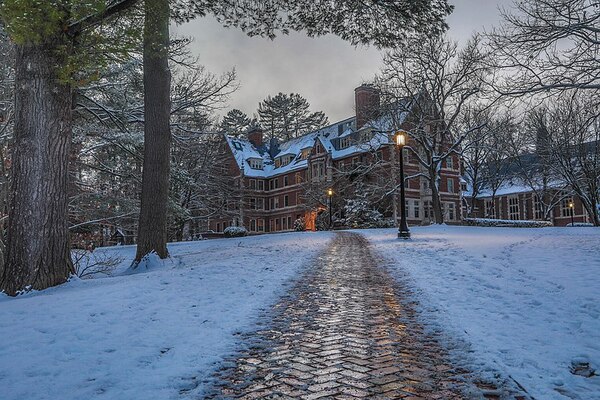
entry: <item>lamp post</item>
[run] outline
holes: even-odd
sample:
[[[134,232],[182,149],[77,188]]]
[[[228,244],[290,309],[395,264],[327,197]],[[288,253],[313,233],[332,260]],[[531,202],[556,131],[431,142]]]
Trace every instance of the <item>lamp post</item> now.
[[[332,188],[328,188],[327,193],[328,198],[329,214],[329,228],[331,231],[332,227],[332,197],[334,193]]]
[[[404,170],[403,149],[406,144],[406,133],[403,131],[398,131],[395,135],[395,141],[397,146],[399,150],[400,174],[401,186],[401,204],[400,208],[401,212],[401,219],[398,231],[398,238],[405,239],[410,239],[410,233],[407,222],[406,217],[406,204],[405,195],[404,174]]]
[[[569,204],[570,211],[571,217],[572,228],[573,226],[574,228],[574,202],[571,200]]]

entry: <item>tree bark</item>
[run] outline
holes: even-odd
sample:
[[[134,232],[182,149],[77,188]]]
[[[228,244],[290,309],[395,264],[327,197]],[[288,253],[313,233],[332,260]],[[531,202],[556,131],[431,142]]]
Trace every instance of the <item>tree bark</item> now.
[[[13,296],[20,291],[33,289],[40,290],[63,283],[74,273],[70,252],[68,224],[68,172],[72,125],[72,86],[67,83],[61,83],[58,77],[59,67],[64,65],[64,47],[60,57],[57,43],[48,41],[37,45],[20,45],[16,47],[15,115],[14,140],[11,170],[12,176],[6,261],[0,273],[0,289]]]
[[[168,257],[167,242],[167,218],[169,183],[171,133],[170,132],[170,113],[171,109],[170,96],[171,76],[168,63],[169,33],[169,0],[145,0],[144,53],[143,57],[144,67],[144,114],[145,118],[144,133],[144,157],[140,216],[138,228],[138,240],[135,264],[139,263],[146,254],[155,251],[161,259]]]

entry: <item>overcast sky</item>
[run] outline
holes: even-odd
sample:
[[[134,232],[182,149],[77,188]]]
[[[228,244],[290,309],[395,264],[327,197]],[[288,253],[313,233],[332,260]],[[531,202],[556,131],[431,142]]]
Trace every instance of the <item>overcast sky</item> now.
[[[228,109],[237,108],[251,116],[256,110],[259,102],[271,94],[296,92],[309,100],[313,111],[323,110],[332,123],[353,115],[354,89],[364,81],[370,80],[379,70],[382,60],[380,52],[376,48],[354,47],[334,36],[308,38],[302,33],[294,33],[271,40],[260,38],[250,38],[237,29],[225,29],[211,17],[205,17],[175,28],[174,33],[195,38],[192,46],[194,53],[200,57],[200,62],[216,75],[235,67],[241,87],[231,98]],[[511,0],[449,0],[455,7],[454,13],[448,18],[451,38],[464,42],[473,32],[494,25],[499,21],[498,5],[510,6]]]

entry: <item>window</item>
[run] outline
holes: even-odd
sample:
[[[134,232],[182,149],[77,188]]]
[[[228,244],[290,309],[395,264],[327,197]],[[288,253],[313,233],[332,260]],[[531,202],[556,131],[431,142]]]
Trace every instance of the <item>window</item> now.
[[[508,216],[510,220],[518,220],[520,219],[519,210],[519,200],[518,196],[513,196],[515,197],[509,197],[508,200]]]
[[[359,158],[357,157],[353,157],[352,160],[352,167],[356,167],[357,166],[359,162]]]
[[[249,188],[252,189],[256,189],[256,180],[254,179],[249,179]]]
[[[382,150],[379,150],[375,153],[376,161],[383,161],[384,157],[383,159],[383,154]]]
[[[496,218],[495,208],[494,205],[493,200],[489,199],[485,199],[487,200],[484,200],[485,208],[485,217],[490,218]]]
[[[434,216],[432,202],[430,201],[425,201],[424,204],[424,218],[427,219],[432,219]]]
[[[448,177],[447,184],[447,189],[449,193],[454,193],[454,180],[449,178]]]
[[[534,195],[532,201],[533,201],[533,205],[534,219],[537,220],[541,220],[543,219],[543,215],[542,202],[540,201],[540,197],[536,195]]]
[[[302,180],[302,175],[300,173],[296,173],[295,176],[295,182],[296,184],[300,184],[301,183],[303,179]]]
[[[290,216],[287,217],[288,221],[288,229],[292,229],[293,228],[292,221],[292,217]]]
[[[258,221],[258,225],[257,230],[260,232],[264,232],[265,224],[265,223],[264,219],[259,219]]]
[[[255,210],[256,208],[256,199],[254,198],[250,198],[249,201],[249,206],[251,210]]]
[[[256,221],[255,219],[251,219],[250,222],[250,230],[251,232],[255,232],[256,230]]]
[[[307,159],[309,157],[311,149],[309,148],[305,148],[307,149],[302,149],[300,156],[300,159],[303,160]]]
[[[446,203],[446,213],[449,221],[451,221],[455,220],[455,204],[453,203]]]
[[[259,190],[263,191],[264,189],[264,182],[263,180],[259,180],[257,183],[258,190]]]
[[[284,207],[290,206],[289,205],[289,197],[290,196],[286,195],[284,197]]]
[[[403,147],[403,158],[404,164],[410,164],[410,153],[409,149],[405,147],[404,149]]]
[[[453,158],[452,156],[448,156],[446,159],[446,168],[449,169],[454,169],[454,165]]]
[[[271,200],[273,200],[273,209],[275,209],[279,208],[279,196],[278,196]]]
[[[561,202],[560,212],[562,217],[570,217],[571,215],[572,210],[569,206],[573,201],[573,196],[569,196],[562,199]]]
[[[347,136],[345,137],[340,139],[339,144],[340,149],[345,149],[351,146],[351,140],[349,136]]]
[[[263,161],[262,159],[252,158],[247,160],[251,168],[254,169],[262,170],[263,168]]]
[[[414,207],[413,208],[413,215],[415,219],[419,219],[420,217],[420,201],[416,200],[414,200],[413,203]]]
[[[409,201],[407,200],[405,200],[404,216],[405,215],[408,219],[409,215]]]
[[[283,185],[284,187],[288,186],[288,176],[284,176],[283,179]]]
[[[260,210],[264,210],[264,198],[257,198],[256,207],[256,209]]]
[[[216,225],[216,232],[221,232],[221,225],[222,224],[218,223]]]

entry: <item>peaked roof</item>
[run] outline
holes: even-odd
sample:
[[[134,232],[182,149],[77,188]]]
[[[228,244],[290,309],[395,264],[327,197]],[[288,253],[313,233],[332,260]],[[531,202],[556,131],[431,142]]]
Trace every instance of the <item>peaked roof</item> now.
[[[350,117],[296,138],[280,143],[270,149],[267,144],[257,148],[245,138],[235,137],[225,135],[228,144],[237,162],[239,168],[244,170],[245,176],[265,178],[306,168],[308,164],[308,159],[301,159],[302,150],[313,147],[317,139],[321,142],[326,151],[330,152],[333,159],[339,159],[352,155],[376,150],[382,146],[392,143],[386,132],[391,130],[398,124],[403,123],[409,112],[403,106],[395,117],[384,116],[369,122],[359,129],[356,128],[356,117]],[[290,163],[276,168],[274,160],[285,155],[295,156]],[[252,159],[261,159],[263,163],[263,170],[251,168],[249,161]],[[350,140],[342,147],[342,141],[347,138]]]

